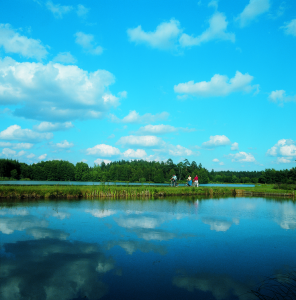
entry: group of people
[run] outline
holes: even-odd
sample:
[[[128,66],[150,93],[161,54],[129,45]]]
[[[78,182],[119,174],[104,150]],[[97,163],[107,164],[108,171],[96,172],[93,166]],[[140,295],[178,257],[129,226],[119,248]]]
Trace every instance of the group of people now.
[[[189,175],[187,179],[187,183],[186,185],[190,187],[191,186],[199,187],[197,186],[199,186],[198,181],[198,177],[197,175],[195,176],[193,182],[191,176]],[[177,177],[178,176],[174,175],[173,176],[171,179],[171,186],[174,186],[175,187],[177,183]]]

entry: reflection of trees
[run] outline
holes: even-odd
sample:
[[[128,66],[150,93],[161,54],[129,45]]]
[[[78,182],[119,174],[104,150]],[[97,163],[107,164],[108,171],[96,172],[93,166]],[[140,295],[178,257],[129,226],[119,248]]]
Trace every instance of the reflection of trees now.
[[[39,240],[23,241],[15,243],[10,243],[4,244],[4,248],[7,255],[1,258],[1,262],[0,277],[1,277],[0,288],[1,299],[5,300],[22,299],[71,299],[85,296],[89,299],[99,299],[107,293],[107,287],[103,282],[99,281],[100,274],[104,274],[114,268],[114,261],[105,257],[95,245],[79,242],[71,242],[63,240],[53,239],[41,239]]]
[[[199,274],[191,276],[188,275],[175,277],[173,279],[173,284],[180,288],[183,288],[191,292],[198,290],[204,292],[210,292],[217,300],[228,299],[232,299],[232,296],[236,296],[240,300],[250,300],[255,298],[251,295],[246,293],[249,291],[249,286],[233,279],[229,275],[207,274]]]
[[[268,277],[263,281],[254,289],[251,290],[251,293],[261,300],[282,300],[286,299],[292,300],[296,299],[296,270],[291,272],[283,273],[278,273],[273,276]]]

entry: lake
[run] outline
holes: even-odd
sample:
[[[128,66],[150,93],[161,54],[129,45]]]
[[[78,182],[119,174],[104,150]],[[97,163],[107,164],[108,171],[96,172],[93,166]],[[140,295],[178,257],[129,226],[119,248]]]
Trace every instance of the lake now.
[[[249,291],[267,276],[277,276],[296,267],[296,204],[292,200],[259,198],[189,198],[174,197],[161,200],[37,200],[33,201],[21,200],[0,200],[0,264],[0,294],[2,300],[21,299],[191,299],[241,300],[254,299]]]
[[[124,185],[137,186],[141,185],[154,186],[170,186],[170,184],[154,183],[137,183],[115,182],[90,182],[68,181],[0,181],[0,185],[88,185],[86,186],[93,185]],[[200,184],[200,186],[219,187],[217,186],[226,187],[253,187],[256,185],[248,184]],[[179,186],[184,186],[187,184],[179,184]]]

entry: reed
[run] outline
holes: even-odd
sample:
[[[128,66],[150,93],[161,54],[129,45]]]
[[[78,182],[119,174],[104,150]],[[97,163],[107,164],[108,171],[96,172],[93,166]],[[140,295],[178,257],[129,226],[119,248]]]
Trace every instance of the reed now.
[[[222,187],[200,187],[196,188],[192,187],[188,187],[144,186],[132,186],[128,185],[124,186],[111,185],[107,185],[91,186],[62,186],[58,185],[54,186],[50,186],[46,185],[42,186],[3,186],[5,185],[0,186],[0,198],[84,198],[111,198],[115,199],[124,198],[154,198],[166,196],[187,196],[204,195],[212,197],[216,195],[227,196],[271,196],[273,195],[295,197],[295,190],[279,189],[280,188],[274,189],[273,185],[259,186],[244,188]]]

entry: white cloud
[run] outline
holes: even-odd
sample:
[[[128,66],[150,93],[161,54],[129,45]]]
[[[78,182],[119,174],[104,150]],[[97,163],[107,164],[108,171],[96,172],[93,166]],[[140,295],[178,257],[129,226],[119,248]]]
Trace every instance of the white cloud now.
[[[188,47],[196,45],[200,45],[201,43],[208,42],[212,40],[229,40],[233,42],[235,42],[235,34],[233,33],[226,32],[228,23],[224,14],[219,12],[217,12],[210,18],[209,23],[209,28],[204,31],[200,36],[196,37],[183,33],[180,38],[180,45],[183,47]]]
[[[138,133],[158,134],[162,134],[166,133],[175,132],[177,131],[177,128],[169,125],[165,125],[161,124],[163,125],[147,125],[143,127],[141,127],[138,131]]]
[[[147,32],[143,31],[141,25],[133,29],[128,29],[127,31],[130,41],[134,42],[137,44],[145,44],[150,46],[154,48],[165,50],[170,49],[175,47],[179,36],[182,32],[179,21],[172,19],[168,22],[164,22],[157,26],[156,30],[153,32]]]
[[[279,156],[292,157],[296,156],[296,141],[294,141],[290,139],[281,139],[272,147],[268,150],[266,154],[272,156]]]
[[[8,148],[5,148],[3,149],[1,154],[7,157],[14,156],[16,155],[16,151],[12,150]]]
[[[58,18],[62,18],[64,14],[68,13],[73,10],[73,6],[65,6],[58,4],[53,4],[53,2],[51,1],[47,1],[46,4],[47,9],[51,11],[53,13],[54,17]]]
[[[206,148],[210,148],[214,147],[221,146],[229,145],[231,143],[229,139],[229,138],[224,135],[217,135],[215,136],[210,136],[210,140],[206,142],[205,142],[201,145]]]
[[[111,160],[103,159],[97,158],[99,159],[97,159],[93,162],[98,165],[102,165],[101,164],[103,161],[106,165],[107,164],[111,163]]]
[[[224,162],[219,162],[219,165],[224,165]]]
[[[57,123],[46,122],[42,122],[38,125],[33,126],[33,129],[38,131],[41,132],[57,131],[66,130],[74,127],[74,126],[71,122]]]
[[[190,156],[196,153],[193,152],[193,151],[187,148],[180,145],[175,145],[177,146],[171,145],[166,146],[169,148],[168,151],[169,154],[175,156]]]
[[[68,52],[61,52],[56,56],[55,56],[53,60],[54,62],[58,62],[66,64],[75,64],[77,61],[75,57],[70,54],[72,53]]]
[[[86,17],[87,13],[88,15],[89,9],[84,6],[81,4],[80,3],[77,7],[77,11],[76,12],[79,18],[80,17],[84,17],[82,18]]]
[[[122,154],[124,158],[128,158],[143,159],[146,157],[147,157],[147,152],[146,154],[145,150],[141,149],[137,149],[136,151],[132,149],[129,149],[127,150]]]
[[[283,25],[281,28],[284,29],[285,33],[285,34],[290,35],[296,36],[296,19],[291,20],[290,22],[286,22],[284,27]]]
[[[27,159],[28,157],[29,159],[35,157],[35,154],[31,153],[32,154],[27,155]]]
[[[81,46],[87,52],[94,55],[98,55],[102,54],[103,50],[104,49],[100,46],[96,46],[96,45],[94,42],[94,36],[91,34],[86,34],[82,32],[78,32],[75,34],[76,38],[75,42]]]
[[[127,91],[121,91],[123,92],[119,92],[118,95],[120,98],[127,98]]]
[[[133,146],[151,147],[158,146],[159,146],[164,143],[163,142],[161,139],[155,136],[150,135],[142,136],[137,136],[132,135],[128,136],[124,136],[119,139],[117,143],[118,144],[120,144],[124,146],[128,145]]]
[[[233,154],[229,154],[228,157],[232,159],[232,162],[255,162],[255,160],[254,156],[250,153],[242,152],[238,152],[240,153]]]
[[[236,151],[234,150],[239,150],[239,144],[236,142],[234,142],[231,146],[231,150]]]
[[[246,26],[260,15],[268,11],[270,7],[270,1],[268,0],[250,0],[249,4],[245,7],[243,11],[237,18],[239,22],[241,27],[245,27]]]
[[[269,100],[270,100],[275,103],[280,103],[278,104],[283,105],[284,102],[295,101],[296,101],[296,95],[294,96],[287,96],[285,90],[274,90],[276,91],[272,91],[269,96]]]
[[[6,129],[0,132],[0,139],[5,140],[12,140],[27,141],[38,142],[45,139],[47,140],[52,138],[54,134],[50,133],[41,133],[35,132],[29,129],[23,129],[18,125],[13,125],[11,126],[10,126]]]
[[[66,121],[76,119],[83,119],[98,118],[102,117],[104,113],[112,107],[116,107],[119,103],[119,99],[113,95],[108,90],[108,86],[114,83],[114,76],[109,72],[104,70],[100,70],[90,73],[73,65],[64,65],[50,62],[45,65],[41,63],[19,63],[8,57],[4,59],[0,59],[0,103],[3,105],[18,105],[21,107],[16,108],[13,114],[17,116],[45,121]]]
[[[108,145],[104,144],[100,144],[90,148],[89,147],[86,151],[86,154],[89,155],[95,155],[99,156],[108,157],[119,155],[121,154],[119,149],[115,147]]]
[[[187,132],[191,132],[196,131],[195,129],[176,127],[170,125],[166,125],[160,124],[162,125],[147,125],[143,127],[140,127],[138,131],[135,133],[140,134],[163,134],[180,131]]]
[[[292,157],[278,157],[277,159],[277,163],[291,163]]]
[[[173,49],[177,50],[181,47],[189,47],[213,40],[229,40],[233,42],[235,41],[235,37],[234,33],[230,33],[226,32],[228,23],[224,14],[216,11],[213,15],[209,20],[209,27],[202,34],[197,37],[183,33],[183,29],[181,29],[180,22],[177,20],[172,19],[168,22],[164,22],[157,26],[154,32],[145,32],[140,25],[133,29],[128,29],[127,33],[131,42],[135,42],[137,44],[145,44],[154,48],[164,50],[168,50]],[[215,6],[216,1],[212,1],[213,6]]]
[[[247,73],[243,74],[237,71],[234,77],[230,79],[226,75],[215,74],[208,83],[205,81],[194,83],[194,81],[190,81],[186,83],[181,83],[174,86],[175,93],[183,94],[187,94],[195,96],[205,97],[218,96],[225,96],[235,92],[244,92],[249,93],[254,89],[258,89],[258,85],[251,86],[250,84],[254,77]]]
[[[4,142],[0,142],[0,148],[5,147],[9,147],[15,149],[31,149],[33,146],[33,144],[29,143],[16,143]]]
[[[38,158],[38,159],[43,160],[47,157],[47,154],[42,154],[44,155],[40,155]]]
[[[208,7],[212,7],[217,10],[218,8],[218,1],[213,0],[208,3]]]
[[[74,144],[72,143],[70,143],[66,140],[65,140],[61,141],[62,142],[56,144],[56,147],[64,149],[68,149],[74,146]]]
[[[116,116],[111,114],[110,117],[112,122],[115,122],[120,123],[118,122],[125,123],[152,123],[161,120],[167,119],[169,115],[169,113],[165,112],[153,115],[149,113],[143,114],[145,115],[140,116],[140,114],[134,110],[132,111],[130,111],[128,115],[122,119],[117,118]]]
[[[35,58],[40,60],[46,57],[48,53],[46,49],[39,40],[37,40],[21,35],[11,28],[10,24],[0,24],[0,47],[2,46],[6,53],[16,53],[21,55],[27,58]]]
[[[219,162],[219,159],[216,158],[211,161],[215,162]]]

